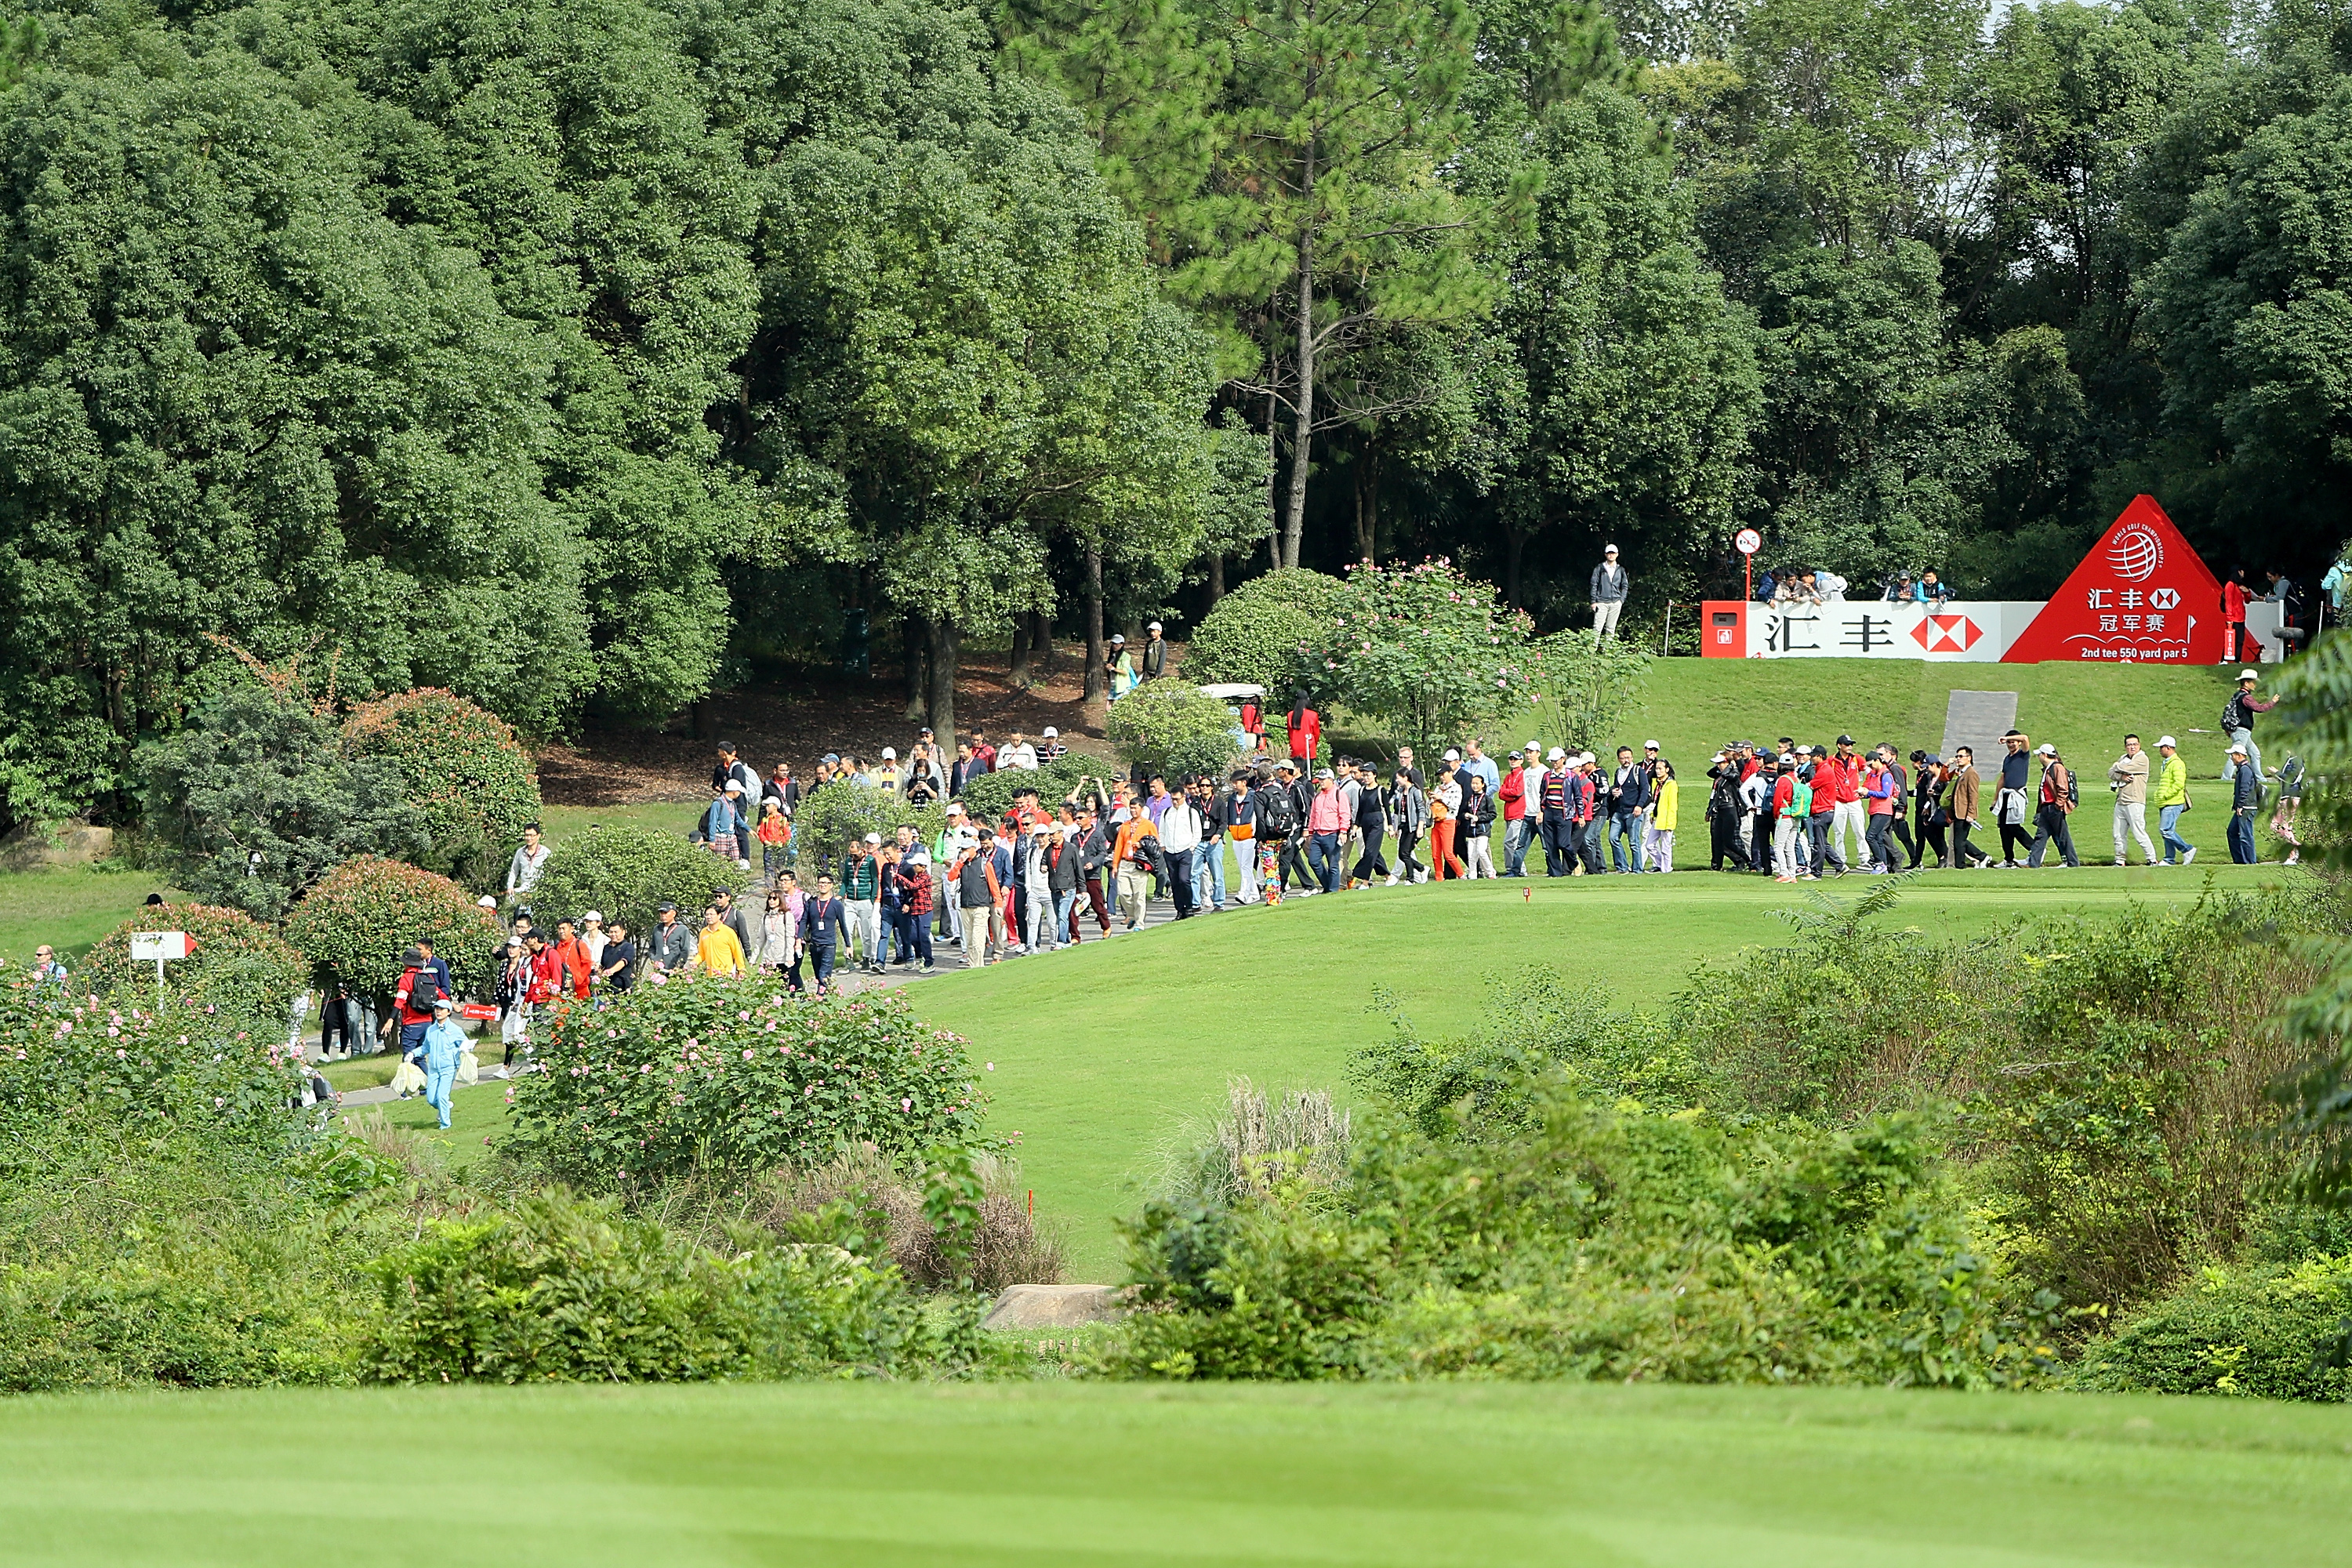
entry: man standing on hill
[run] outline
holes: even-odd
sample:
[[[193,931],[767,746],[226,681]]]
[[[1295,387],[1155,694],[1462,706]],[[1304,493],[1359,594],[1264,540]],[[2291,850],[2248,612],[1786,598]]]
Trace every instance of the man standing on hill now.
[[[2124,738],[2124,753],[2110,768],[2111,787],[2116,791],[2113,830],[2116,867],[2122,868],[2127,864],[2126,831],[2136,837],[2148,864],[2153,864],[2158,858],[2146,828],[2146,808],[2151,764],[2136,733]]]
[[[1602,563],[1593,569],[1591,583],[1591,596],[1593,607],[1596,641],[1613,637],[1630,586],[1630,578],[1619,561],[1619,549],[1612,543],[1605,546]]]
[[[527,895],[543,870],[550,854],[550,848],[543,843],[541,824],[532,821],[523,828],[521,845],[511,858],[505,883],[506,902],[511,907]]]
[[[1157,679],[1165,674],[1168,646],[1164,638],[1162,624],[1155,620],[1147,626],[1147,639],[1141,656],[1141,679]]]

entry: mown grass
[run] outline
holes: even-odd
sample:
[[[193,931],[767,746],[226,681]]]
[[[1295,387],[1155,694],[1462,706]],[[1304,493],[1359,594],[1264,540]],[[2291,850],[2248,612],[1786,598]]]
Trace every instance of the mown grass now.
[[[123,1563],[407,1564],[1007,1564],[1042,1562],[1406,1565],[1537,1563],[1846,1568],[2142,1563],[2286,1568],[2343,1561],[2342,1521],[2352,1510],[2352,1413],[2248,1402],[1665,1387],[1127,1387],[1057,1383],[1007,1386],[826,1385],[430,1390],[28,1398],[0,1405],[0,1533],[10,1563],[42,1568]]]

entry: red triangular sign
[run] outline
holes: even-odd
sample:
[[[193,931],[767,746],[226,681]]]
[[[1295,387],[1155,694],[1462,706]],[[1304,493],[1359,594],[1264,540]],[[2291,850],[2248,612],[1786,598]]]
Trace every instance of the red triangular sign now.
[[[2224,644],[2221,584],[2152,497],[2137,495],[2005,654],[2003,662],[2082,661],[2213,664],[2221,660]]]

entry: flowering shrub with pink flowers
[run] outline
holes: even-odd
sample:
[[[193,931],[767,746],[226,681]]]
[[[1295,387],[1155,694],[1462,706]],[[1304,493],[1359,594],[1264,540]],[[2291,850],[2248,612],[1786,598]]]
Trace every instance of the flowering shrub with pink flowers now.
[[[111,998],[45,994],[22,979],[0,987],[0,1163],[16,1149],[78,1134],[153,1138],[185,1131],[206,1140],[273,1149],[286,1143],[301,1125],[289,1107],[300,1089],[299,1068],[285,1049],[285,1027],[268,1028],[215,1005],[171,1003],[162,1009],[122,994]]]
[[[822,1163],[866,1143],[890,1159],[912,1157],[933,1144],[976,1144],[987,1101],[961,1037],[923,1026],[897,994],[814,1000],[790,994],[778,976],[728,978],[697,975],[641,983],[613,1006],[563,1012],[539,1047],[540,1070],[517,1085],[510,1152],[578,1181],[659,1179],[695,1169],[750,1170]]]

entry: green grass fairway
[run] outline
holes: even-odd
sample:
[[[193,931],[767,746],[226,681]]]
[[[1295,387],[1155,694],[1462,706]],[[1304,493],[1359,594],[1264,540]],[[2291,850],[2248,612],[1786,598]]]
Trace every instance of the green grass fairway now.
[[[1235,911],[919,984],[907,993],[928,1020],[967,1035],[994,1101],[991,1130],[1020,1132],[1023,1164],[1041,1212],[1068,1224],[1073,1279],[1116,1279],[1119,1255],[1109,1219],[1132,1209],[1167,1153],[1222,1105],[1225,1080],[1244,1072],[1263,1087],[1341,1087],[1349,1053],[1389,1027],[1371,1009],[1375,986],[1385,987],[1425,1034],[1460,1033],[1474,1021],[1492,973],[1529,964],[1549,963],[1637,1005],[1666,998],[1702,958],[1787,940],[1787,928],[1767,911],[1803,900],[1769,879],[1700,872],[1664,877],[1491,881],[1370,890]],[[1913,881],[1895,919],[1948,935],[1982,930],[2032,910],[2114,911],[2133,898],[2195,898],[2209,878],[2203,862],[2193,870],[1929,873]],[[2294,873],[2223,866],[2210,874],[2217,886],[2237,887]],[[1829,885],[1837,895],[1858,895],[1867,878]]]
[[[103,1395],[17,1399],[0,1407],[0,1542],[20,1568],[100,1565],[582,1565],[1219,1563],[1483,1568],[1508,1563],[1708,1568],[2067,1568],[2071,1565],[2278,1568],[2342,1563],[2352,1497],[2352,1413],[2226,1401],[1632,1387],[1175,1388],[1070,1385],[935,1387],[867,1385]]]
[[[0,874],[0,963],[15,968],[28,964],[37,947],[45,942],[56,947],[70,969],[88,949],[141,907],[151,891],[175,896],[166,884],[152,874],[99,867],[72,867],[29,872]]]

